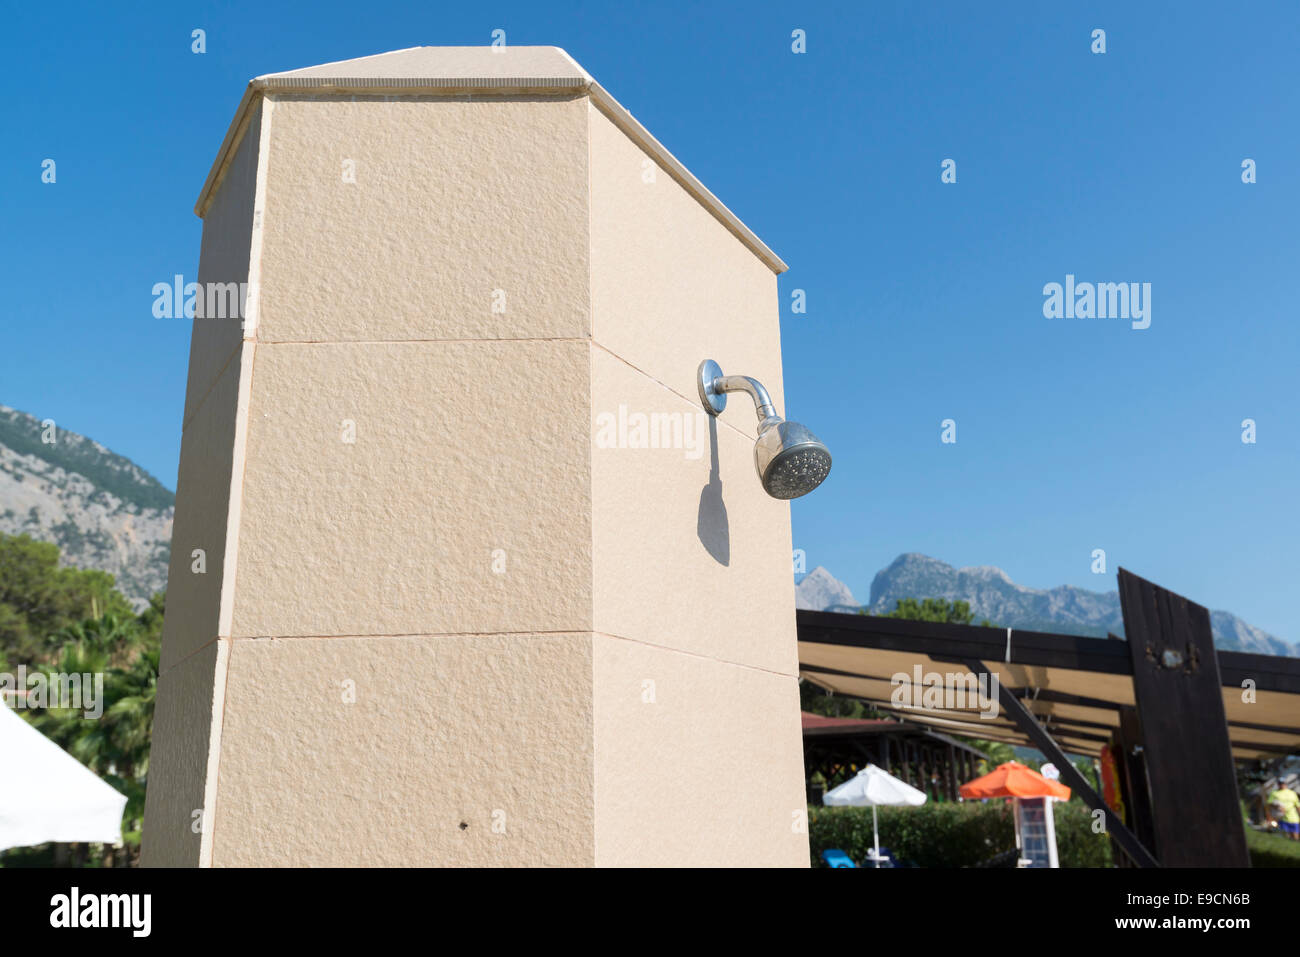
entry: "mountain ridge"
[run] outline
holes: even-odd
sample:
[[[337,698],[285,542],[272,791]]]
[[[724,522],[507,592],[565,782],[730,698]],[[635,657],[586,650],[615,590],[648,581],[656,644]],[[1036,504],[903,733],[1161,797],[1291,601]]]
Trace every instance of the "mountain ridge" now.
[[[995,566],[974,566],[959,568],[920,553],[903,553],[873,578],[868,603],[858,606],[848,603],[826,603],[826,596],[852,593],[823,567],[816,568],[796,585],[796,607],[853,612],[863,607],[870,615],[887,615],[901,598],[938,598],[969,603],[975,621],[987,619],[1000,626],[1101,637],[1124,634],[1118,591],[1095,592],[1066,584],[1042,590],[1015,583],[1005,571]],[[1216,648],[1300,658],[1300,646],[1261,630],[1226,610],[1209,611]],[[803,583],[816,576],[813,587],[804,590]]]
[[[114,575],[119,590],[140,610],[152,594],[166,588],[175,495],[141,467],[90,438],[52,426],[47,429],[35,416],[0,404],[0,533],[29,536],[59,546],[61,564],[103,570]]]

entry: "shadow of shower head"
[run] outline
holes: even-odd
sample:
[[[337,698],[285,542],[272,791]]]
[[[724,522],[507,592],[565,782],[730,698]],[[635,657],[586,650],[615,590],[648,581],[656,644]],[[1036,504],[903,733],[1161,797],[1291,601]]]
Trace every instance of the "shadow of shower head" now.
[[[774,498],[788,500],[808,494],[825,480],[831,468],[831,456],[826,446],[806,427],[796,422],[789,422],[778,416],[767,391],[757,380],[746,376],[724,376],[716,361],[706,359],[699,366],[697,380],[700,398],[706,411],[715,417],[725,409],[728,392],[745,392],[753,399],[759,421],[754,453],[756,470],[765,491]]]

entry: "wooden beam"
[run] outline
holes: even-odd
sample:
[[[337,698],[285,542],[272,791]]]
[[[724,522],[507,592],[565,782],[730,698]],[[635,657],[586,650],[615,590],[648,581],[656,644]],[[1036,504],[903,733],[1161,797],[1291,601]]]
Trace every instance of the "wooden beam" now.
[[[1300,694],[1300,659],[1235,651],[1218,651],[1220,677],[1223,685],[1241,689],[1245,680],[1252,681],[1257,691],[1275,691],[1285,693]]]
[[[798,640],[802,642],[867,647],[925,655],[937,660],[959,661],[971,656],[1002,661],[1007,641],[1006,629],[802,610],[796,610]],[[1015,663],[1126,675],[1131,670],[1123,647],[1091,637],[1014,629]]]
[[[1152,808],[1156,855],[1165,866],[1250,867],[1240,807],[1231,744],[1221,690],[1222,682],[1207,609],[1122,569],[1118,573],[1120,598],[1132,667],[1136,706]]]
[[[1050,689],[1012,688],[1018,698],[1036,694],[1038,700],[1046,702],[1067,704],[1099,709],[1117,710],[1126,706],[1118,702],[1076,695],[1057,691]]]
[[[947,800],[955,802],[957,797],[957,753],[951,742],[947,747],[947,759],[945,763],[945,779],[947,795]]]
[[[971,657],[1001,661],[1005,653],[1006,629],[913,621],[799,609],[796,613],[798,641],[898,651],[927,656],[933,660],[962,661]],[[1057,667],[1116,674],[1132,674],[1132,667],[1127,652],[1127,642],[1072,635],[1013,630],[1013,663],[1029,666]],[[1251,679],[1257,690],[1300,694],[1300,658],[1290,658],[1221,649],[1217,654],[1223,686],[1240,688],[1243,680]],[[806,664],[801,670],[888,680],[890,676],[876,676]],[[1122,703],[1107,702],[1094,705],[1115,707]]]
[[[1120,711],[1120,727],[1117,731],[1115,741],[1118,748],[1116,763],[1122,785],[1128,823],[1146,847],[1156,847],[1150,797],[1137,714],[1135,708],[1125,708]]]

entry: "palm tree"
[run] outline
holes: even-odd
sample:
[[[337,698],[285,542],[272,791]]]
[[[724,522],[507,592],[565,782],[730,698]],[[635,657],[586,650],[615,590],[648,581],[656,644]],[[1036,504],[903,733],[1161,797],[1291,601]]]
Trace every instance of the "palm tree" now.
[[[1002,742],[970,739],[971,745],[984,753],[988,758],[978,760],[978,771],[980,776],[990,773],[1002,764],[1014,760],[1015,754],[1013,746]]]
[[[103,675],[102,712],[98,720],[87,719],[83,708],[49,708],[31,716],[36,727],[128,798],[123,821],[123,838],[131,858],[138,854],[159,661],[158,645],[142,643],[138,623],[108,614],[62,629],[55,638],[63,641],[57,660],[41,669],[49,681],[60,675]],[[109,866],[114,863],[111,847],[104,852]]]
[[[117,770],[105,775],[106,780],[128,798],[123,820],[123,837],[132,857],[138,857],[142,830],[145,794],[159,665],[159,650],[156,646],[142,649],[126,668],[116,669],[113,682],[112,704],[108,706],[104,716],[108,729],[112,752],[117,763]]]

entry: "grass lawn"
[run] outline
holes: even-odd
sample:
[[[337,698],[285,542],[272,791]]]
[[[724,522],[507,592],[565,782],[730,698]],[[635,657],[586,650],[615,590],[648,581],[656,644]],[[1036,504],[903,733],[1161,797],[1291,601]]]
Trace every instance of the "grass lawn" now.
[[[1300,867],[1300,841],[1293,841],[1279,834],[1263,832],[1247,827],[1246,834],[1249,853],[1254,867]]]

